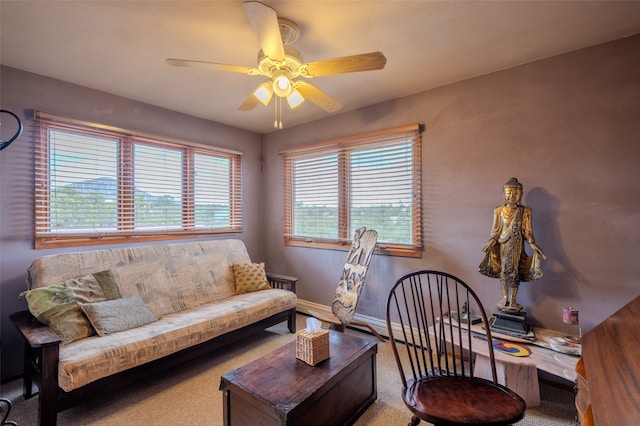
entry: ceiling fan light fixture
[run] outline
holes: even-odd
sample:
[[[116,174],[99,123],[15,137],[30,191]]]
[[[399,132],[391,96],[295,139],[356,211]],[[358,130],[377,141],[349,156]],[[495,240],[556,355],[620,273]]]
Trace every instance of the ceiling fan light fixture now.
[[[262,82],[256,89],[253,94],[263,105],[267,106],[271,100],[273,94],[273,90],[271,82]]]
[[[289,96],[293,90],[292,83],[287,74],[284,70],[279,70],[273,73],[273,92],[278,96],[283,98]]]
[[[293,89],[290,95],[288,96],[287,97],[287,101],[291,109],[293,109],[297,107],[302,104],[305,100],[305,99],[302,95],[297,89]]]
[[[299,37],[300,28],[293,22],[283,18],[279,18],[273,8],[258,1],[243,1],[243,7],[252,27],[258,36],[260,47],[257,57],[257,68],[196,60],[168,58],[165,63],[179,67],[202,67],[218,70],[265,77],[269,80],[262,83],[248,96],[238,108],[239,111],[251,111],[260,103],[267,106],[275,94],[274,105],[276,118],[274,124],[275,128],[282,128],[282,106],[284,97],[292,110],[307,100],[330,114],[342,108],[342,104],[321,90],[298,78],[307,78],[384,69],[387,60],[382,52],[378,51],[321,60],[305,63],[300,52],[290,45]]]

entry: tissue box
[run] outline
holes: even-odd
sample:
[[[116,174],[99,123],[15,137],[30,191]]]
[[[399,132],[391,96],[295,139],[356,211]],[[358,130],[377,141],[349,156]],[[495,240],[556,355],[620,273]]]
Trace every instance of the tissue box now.
[[[320,362],[329,358],[330,356],[329,333],[327,330],[323,330],[313,333],[309,333],[303,329],[297,332],[296,339],[296,358],[301,360],[310,365],[314,366]]]

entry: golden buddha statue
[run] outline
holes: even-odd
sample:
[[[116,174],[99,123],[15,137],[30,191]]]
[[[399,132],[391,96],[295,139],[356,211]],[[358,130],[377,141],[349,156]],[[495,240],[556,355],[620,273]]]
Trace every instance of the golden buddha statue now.
[[[497,306],[500,311],[510,314],[519,314],[523,308],[516,300],[519,285],[521,281],[529,282],[539,279],[543,274],[540,260],[548,258],[536,244],[532,229],[532,209],[520,204],[523,192],[523,185],[515,178],[511,178],[503,185],[504,199],[504,204],[495,208],[493,223],[490,239],[484,247],[485,256],[479,267],[479,272],[486,276],[500,279],[502,288],[503,298],[498,302]],[[525,253],[524,240],[528,243],[533,252],[532,257]]]

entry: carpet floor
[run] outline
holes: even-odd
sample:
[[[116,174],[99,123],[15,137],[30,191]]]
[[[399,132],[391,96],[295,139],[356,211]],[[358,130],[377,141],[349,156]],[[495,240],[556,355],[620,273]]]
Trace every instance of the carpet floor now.
[[[162,426],[166,425],[215,426],[223,424],[222,409],[222,394],[219,390],[220,376],[295,339],[294,335],[289,333],[284,322],[249,338],[231,345],[223,351],[214,352],[185,364],[162,375],[127,387],[117,392],[96,398],[90,402],[70,409],[58,414],[58,424],[62,426],[82,426],[137,425]],[[390,344],[378,342],[377,367],[378,398],[355,424],[376,426],[407,425],[411,417],[400,396],[400,381]],[[525,418],[516,424],[519,426],[575,426],[574,393],[562,387],[541,383],[541,406],[528,409]],[[13,406],[7,420],[16,422],[20,426],[37,425],[37,397],[26,401],[22,396],[22,380],[16,380],[0,387],[0,397],[12,400]],[[347,333],[378,341],[374,336],[349,329]],[[306,317],[298,316],[298,327],[304,327]],[[7,413],[0,413],[1,418]]]

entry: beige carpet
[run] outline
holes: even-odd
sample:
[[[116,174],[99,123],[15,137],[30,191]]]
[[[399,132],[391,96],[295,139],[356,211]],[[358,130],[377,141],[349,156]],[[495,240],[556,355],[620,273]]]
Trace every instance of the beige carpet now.
[[[222,395],[219,390],[220,376],[294,339],[294,335],[287,332],[285,322],[255,336],[230,346],[227,350],[215,352],[145,382],[132,385],[114,394],[97,398],[91,402],[65,411],[58,415],[59,426],[114,425],[187,425],[191,426],[222,425]],[[406,425],[410,419],[409,411],[405,408],[399,395],[400,382],[389,343],[379,343],[377,361],[378,399],[361,417],[355,425],[371,425],[375,426]],[[542,406],[527,410],[527,416],[517,425],[522,426],[548,426],[574,425],[575,411],[572,392],[553,386],[542,384],[541,389]],[[21,394],[22,381],[15,381],[1,386],[0,397],[13,400],[13,407],[7,420],[15,421],[20,426],[37,425],[37,404],[35,398],[25,401]],[[347,333],[378,341],[373,336],[348,329]],[[298,325],[304,327],[305,317],[299,316]]]

